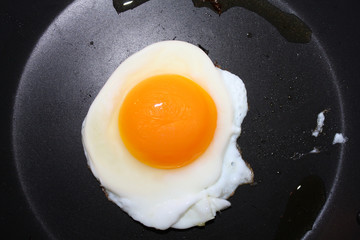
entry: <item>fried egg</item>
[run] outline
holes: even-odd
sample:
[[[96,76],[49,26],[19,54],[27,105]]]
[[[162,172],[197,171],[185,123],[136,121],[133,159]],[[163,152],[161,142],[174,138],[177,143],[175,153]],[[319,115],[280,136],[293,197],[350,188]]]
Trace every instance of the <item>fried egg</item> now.
[[[91,170],[107,194],[108,198],[130,215],[133,219],[147,226],[162,230],[170,228],[183,229],[202,225],[215,217],[216,212],[231,206],[228,199],[240,184],[253,182],[253,173],[249,165],[244,162],[237,148],[236,141],[241,131],[241,124],[248,110],[245,85],[238,76],[215,67],[209,57],[198,47],[182,41],[163,41],[151,45],[134,54],[121,63],[105,84],[91,105],[82,127],[82,139],[86,157]]]

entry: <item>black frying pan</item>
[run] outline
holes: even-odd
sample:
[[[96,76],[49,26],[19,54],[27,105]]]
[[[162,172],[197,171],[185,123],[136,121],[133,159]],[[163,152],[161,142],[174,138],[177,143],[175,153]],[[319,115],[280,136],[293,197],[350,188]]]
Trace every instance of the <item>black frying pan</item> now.
[[[276,8],[299,17],[313,32],[309,43],[291,43],[267,20],[255,13],[239,7],[229,9],[220,16],[208,8],[195,8],[191,0],[171,1],[152,0],[118,16],[111,1],[69,1],[7,2],[0,11],[1,29],[1,73],[3,85],[1,89],[2,131],[1,137],[2,161],[2,203],[1,226],[15,239],[219,239],[297,239],[303,236],[307,239],[360,239],[359,213],[360,209],[360,183],[357,147],[360,132],[357,125],[360,113],[358,105],[359,75],[359,32],[355,1],[332,1],[316,2],[308,0],[300,2],[270,1]],[[243,131],[239,142],[243,156],[255,171],[255,184],[239,187],[232,199],[232,207],[222,212],[205,227],[185,230],[170,230],[162,232],[147,228],[132,220],[114,204],[106,199],[97,182],[88,169],[82,149],[80,133],[81,124],[92,101],[104,83],[117,66],[131,54],[154,42],[173,39],[182,40],[201,46],[218,65],[240,76],[246,84],[250,109],[242,127]],[[316,115],[327,108],[324,131],[317,139],[310,134],[316,125]],[[331,145],[333,137],[338,131],[344,133],[350,140],[344,145]],[[321,150],[319,154],[308,154],[315,146]],[[300,184],[304,192],[297,190]]]

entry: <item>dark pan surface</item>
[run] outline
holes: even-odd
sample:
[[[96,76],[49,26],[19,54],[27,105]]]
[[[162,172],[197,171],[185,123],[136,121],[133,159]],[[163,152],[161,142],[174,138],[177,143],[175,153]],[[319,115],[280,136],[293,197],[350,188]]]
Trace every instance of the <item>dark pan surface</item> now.
[[[213,239],[226,237],[230,239],[274,239],[290,194],[304,178],[314,174],[324,183],[326,202],[315,223],[314,230],[305,234],[305,239],[354,239],[360,236],[360,227],[356,222],[356,216],[360,208],[359,178],[356,145],[359,141],[356,118],[359,114],[357,104],[359,97],[354,91],[359,87],[358,72],[354,71],[359,64],[350,60],[356,56],[350,54],[348,60],[339,49],[348,44],[360,47],[345,36],[343,42],[330,39],[334,30],[323,28],[327,21],[336,26],[334,19],[314,17],[307,8],[313,3],[298,5],[284,2],[272,2],[284,11],[294,13],[306,22],[313,30],[312,41],[306,45],[287,42],[272,25],[254,13],[242,8],[231,8],[220,17],[207,8],[195,8],[190,0],[168,1],[152,0],[132,10],[117,15],[110,1],[76,1],[70,5],[53,21],[49,18],[38,39],[33,39],[34,49],[16,76],[7,74],[15,80],[10,85],[14,90],[18,83],[17,92],[13,91],[12,96],[14,101],[8,111],[12,116],[12,152],[6,152],[7,161],[12,162],[13,180],[18,177],[23,194],[12,190],[17,197],[13,209],[29,208],[35,217],[23,210],[18,210],[30,223],[30,227],[23,227],[23,235],[31,234],[39,238],[72,239],[192,239],[204,238]],[[161,232],[146,228],[131,219],[114,204],[106,199],[97,182],[87,167],[82,148],[80,132],[82,122],[92,101],[110,75],[120,63],[133,53],[154,42],[171,39],[182,40],[201,46],[209,51],[209,57],[220,66],[240,76],[246,85],[250,110],[242,126],[243,131],[239,142],[243,156],[251,165],[255,174],[255,185],[240,186],[231,200],[233,207],[222,212],[204,228],[194,228],[184,231],[172,230]],[[315,128],[317,113],[327,109],[324,131],[318,138],[311,137],[311,131]],[[350,140],[344,145],[331,145],[333,137],[336,132],[343,132]],[[306,154],[314,148],[319,146],[321,152],[317,154]],[[59,11],[66,4],[49,7]],[[20,64],[14,58],[10,64]],[[334,4],[333,8],[344,8]]]

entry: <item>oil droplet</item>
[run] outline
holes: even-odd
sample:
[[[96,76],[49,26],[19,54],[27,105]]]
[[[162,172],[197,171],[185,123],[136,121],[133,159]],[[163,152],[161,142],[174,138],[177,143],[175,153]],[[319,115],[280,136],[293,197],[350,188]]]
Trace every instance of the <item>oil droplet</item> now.
[[[284,213],[280,220],[277,232],[274,239],[277,240],[296,240],[301,238],[307,231],[312,229],[313,224],[318,214],[323,206],[325,202],[325,189],[323,181],[319,177],[311,175],[302,180],[295,188],[291,193]]]
[[[252,33],[249,32],[246,34],[248,38],[252,38]]]
[[[242,7],[257,14],[265,19],[274,26],[287,41],[295,43],[309,43],[312,35],[312,31],[303,21],[293,14],[287,13],[281,10],[267,1],[268,0],[192,0],[195,7],[207,7],[213,10],[220,15],[222,13],[234,6]],[[125,11],[132,9],[150,0],[113,0],[113,5],[118,14]],[[246,35],[251,39],[251,33]]]
[[[113,5],[118,14],[125,11],[132,9],[150,0],[113,0]]]
[[[266,0],[192,0],[195,7],[207,7],[213,10],[219,14],[219,15],[224,12],[230,8],[235,6],[242,7],[257,14],[265,19],[274,26],[285,39],[290,42],[299,43],[307,43],[311,41],[312,32],[310,28],[300,19],[296,16],[282,11],[278,8],[273,5]]]

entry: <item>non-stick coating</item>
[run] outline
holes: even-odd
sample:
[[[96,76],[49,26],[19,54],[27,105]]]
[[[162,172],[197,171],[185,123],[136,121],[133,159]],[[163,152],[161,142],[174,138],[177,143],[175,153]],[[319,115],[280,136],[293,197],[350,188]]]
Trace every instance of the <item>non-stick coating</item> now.
[[[13,91],[8,96],[14,100],[7,109],[7,120],[12,123],[12,141],[13,152],[6,151],[7,167],[12,170],[5,183],[12,184],[10,190],[16,198],[5,202],[19,217],[25,214],[24,226],[14,236],[24,236],[28,234],[45,238],[53,237],[59,239],[113,239],[118,238],[143,239],[188,239],[207,238],[212,239],[224,237],[231,239],[273,239],[281,216],[285,209],[289,194],[303,178],[311,174],[319,176],[325,183],[327,202],[314,227],[313,231],[307,234],[306,239],[334,239],[335,235],[347,240],[359,235],[359,227],[356,222],[356,214],[360,208],[359,193],[356,189],[359,184],[359,164],[356,160],[356,136],[357,97],[353,92],[358,86],[358,72],[349,70],[357,68],[356,56],[348,47],[360,47],[345,35],[339,40],[330,26],[339,24],[333,19],[312,15],[309,6],[318,7],[313,3],[303,3],[299,6],[280,2],[273,3],[289,12],[293,12],[310,25],[314,32],[312,41],[308,44],[296,44],[287,42],[271,25],[257,15],[244,9],[234,8],[219,17],[208,9],[195,9],[190,1],[167,1],[152,0],[136,9],[117,15],[109,1],[79,1],[68,7],[52,24],[49,15],[43,17],[50,26],[43,34],[39,28],[36,33],[23,31],[22,22],[9,14],[3,18],[12,24],[17,21],[17,27],[8,38],[28,34],[36,47],[28,59],[16,50],[7,63],[16,73],[5,70],[9,78],[6,82]],[[95,179],[87,168],[82,149],[80,131],[82,121],[92,101],[103,84],[120,62],[133,53],[154,42],[173,38],[200,45],[209,51],[210,58],[224,68],[240,76],[246,84],[250,109],[242,127],[243,131],[239,142],[243,156],[254,169],[256,186],[241,186],[231,200],[233,205],[204,228],[194,228],[189,230],[160,232],[146,228],[130,219],[127,215],[106,199]],[[331,109],[326,115],[324,133],[318,138],[311,137],[311,131],[316,125],[316,114],[325,109]],[[335,132],[344,132],[350,139],[344,146],[330,144]],[[344,6],[330,5],[323,15],[338,13]],[[320,154],[308,154],[300,158],[292,157],[310,151],[314,147],[323,147]],[[17,218],[12,217],[9,226],[13,227]],[[46,12],[45,5],[39,5],[39,9]],[[349,21],[339,15],[339,21]],[[61,6],[46,6],[51,9],[55,9]],[[347,55],[337,48],[348,50]],[[34,22],[42,22],[40,18],[34,18]],[[31,50],[31,43],[26,47],[27,51]],[[15,181],[18,176],[21,187]],[[17,94],[14,89],[18,83]],[[22,189],[23,195],[16,188]]]

